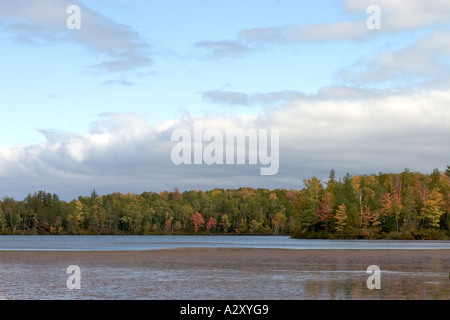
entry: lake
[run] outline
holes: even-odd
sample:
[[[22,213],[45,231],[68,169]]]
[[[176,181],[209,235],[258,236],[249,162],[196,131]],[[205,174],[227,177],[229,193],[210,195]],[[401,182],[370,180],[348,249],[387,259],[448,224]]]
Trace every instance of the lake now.
[[[104,236],[33,236],[0,236],[0,250],[73,251],[99,251],[148,250],[182,248],[261,248],[305,250],[310,249],[343,249],[374,250],[379,249],[400,250],[404,249],[415,250],[445,249],[450,251],[450,241],[377,240],[343,240],[309,239],[294,239],[288,236],[227,236],[223,235],[205,236],[201,235],[197,236],[192,235],[182,236],[177,235],[171,236],[132,236],[126,235]]]
[[[12,299],[67,300],[71,299],[106,300],[223,300],[263,300],[372,299],[395,300],[399,299],[450,300],[450,241],[310,240],[278,236],[0,236],[0,299]],[[367,281],[372,274],[367,272],[368,266],[379,265],[381,289],[369,289]],[[68,266],[79,266],[80,289],[69,289],[66,282],[73,273],[67,273]]]

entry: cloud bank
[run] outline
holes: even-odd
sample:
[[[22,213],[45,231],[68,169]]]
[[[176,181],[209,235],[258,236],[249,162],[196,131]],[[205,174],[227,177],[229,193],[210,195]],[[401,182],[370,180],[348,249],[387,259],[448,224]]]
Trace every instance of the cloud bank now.
[[[364,174],[392,171],[401,171],[406,168],[430,173],[435,168],[444,169],[450,158],[448,139],[450,135],[450,93],[446,90],[367,91],[345,87],[329,87],[314,95],[298,96],[259,115],[243,117],[238,116],[193,118],[185,117],[157,124],[138,114],[120,114],[110,113],[99,115],[100,119],[92,124],[89,134],[43,130],[47,142],[36,145],[19,145],[9,148],[0,148],[0,194],[22,198],[27,194],[41,189],[59,194],[62,198],[71,199],[95,189],[100,193],[158,191],[180,189],[238,188],[242,186],[276,188],[300,188],[302,179],[315,175],[324,179],[332,167],[341,177],[347,172]],[[171,135],[177,128],[192,129],[194,121],[201,123],[204,129],[216,129],[224,132],[228,129],[280,129],[280,169],[276,176],[261,176],[259,172],[260,166],[247,165],[174,165],[171,160],[171,151],[176,143],[171,141]]]

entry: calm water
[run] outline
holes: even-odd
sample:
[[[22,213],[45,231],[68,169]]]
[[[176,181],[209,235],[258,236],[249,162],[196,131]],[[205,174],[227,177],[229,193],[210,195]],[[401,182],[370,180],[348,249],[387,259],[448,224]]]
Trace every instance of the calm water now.
[[[364,250],[379,249],[387,249],[396,250],[407,249],[411,250],[450,249],[450,241],[400,241],[364,240],[328,240],[306,239],[293,239],[288,236],[0,236],[0,250],[72,251],[94,251],[147,250],[196,247],[219,248],[267,248],[290,249],[360,249]]]
[[[285,237],[237,236],[0,236],[0,299],[191,299],[195,300],[210,299],[252,300],[283,299],[450,299],[450,241],[384,241],[332,240],[302,240]],[[140,257],[139,250],[153,250],[175,248],[195,248],[199,247],[218,248],[279,248],[292,250],[275,258],[243,255],[229,258],[203,256],[199,260],[179,258],[175,255],[155,255],[156,259],[121,260],[119,252],[117,260],[87,259],[75,251],[134,251]],[[81,265],[81,290],[70,290],[66,288],[67,268],[71,264]],[[366,285],[368,277],[366,270],[370,264],[379,264],[381,269],[381,290],[369,290]],[[304,249],[317,249],[317,253],[299,257],[288,253]],[[59,251],[48,258],[36,259],[34,251]],[[14,257],[14,250],[24,251],[19,261],[7,257]],[[340,254],[339,249],[356,249],[353,254]],[[380,249],[396,250],[394,254],[382,253]],[[335,249],[335,255],[319,249]],[[411,255],[403,249],[417,249]],[[69,251],[60,259],[61,251]],[[157,253],[164,251],[151,251]]]

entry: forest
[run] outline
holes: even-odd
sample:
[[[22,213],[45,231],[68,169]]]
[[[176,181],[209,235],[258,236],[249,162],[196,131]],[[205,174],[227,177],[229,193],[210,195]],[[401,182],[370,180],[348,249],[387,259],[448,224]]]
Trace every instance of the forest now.
[[[289,235],[296,238],[361,239],[450,239],[450,165],[444,173],[436,169],[429,175],[407,169],[400,173],[383,173],[367,175],[347,175],[338,179],[332,169],[326,182],[314,177],[299,182],[299,190],[276,189],[272,190],[251,188],[180,191],[176,188],[172,191],[98,195],[94,189],[89,196],[81,196],[71,201],[61,201],[57,194],[40,191],[30,194],[23,200],[16,200],[5,195],[0,202],[0,234],[78,235],[91,234],[134,234],[138,235],[167,234]]]

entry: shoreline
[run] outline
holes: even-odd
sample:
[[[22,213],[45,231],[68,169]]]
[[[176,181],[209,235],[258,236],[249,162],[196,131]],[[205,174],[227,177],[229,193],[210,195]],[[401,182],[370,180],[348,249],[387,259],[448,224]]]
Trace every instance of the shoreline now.
[[[386,237],[361,238],[355,237],[317,237],[313,236],[309,237],[307,236],[303,237],[293,236],[289,234],[277,234],[257,233],[253,234],[241,233],[226,233],[228,234],[216,233],[212,234],[203,232],[195,233],[165,233],[160,233],[143,234],[115,233],[103,233],[105,234],[87,233],[72,234],[66,233],[56,234],[43,233],[45,234],[25,233],[0,233],[0,236],[29,236],[48,237],[81,236],[156,236],[209,236],[213,237],[215,236],[238,237],[250,237],[254,236],[263,237],[290,237],[291,239],[306,240],[340,240],[347,241],[345,240],[368,241],[450,241],[450,236],[420,238],[402,237],[395,238],[386,236]]]
[[[47,253],[68,253],[66,254],[75,253],[85,254],[94,253],[106,253],[117,254],[121,253],[125,255],[129,253],[137,253],[183,251],[193,250],[194,251],[235,251],[276,251],[295,252],[314,253],[324,252],[328,253],[333,252],[381,252],[390,252],[394,253],[403,252],[433,252],[438,251],[450,253],[450,249],[446,248],[425,248],[421,249],[415,248],[412,249],[396,248],[383,249],[377,248],[315,248],[308,249],[290,248],[249,247],[173,247],[171,248],[134,249],[125,250],[127,249],[104,249],[100,250],[96,249],[34,249],[0,249],[0,258],[3,253],[38,253],[42,254]]]

